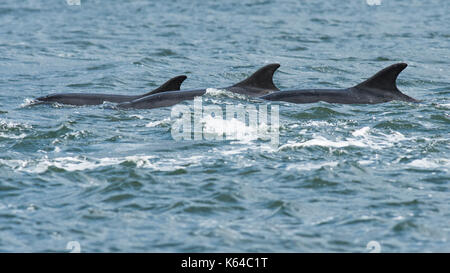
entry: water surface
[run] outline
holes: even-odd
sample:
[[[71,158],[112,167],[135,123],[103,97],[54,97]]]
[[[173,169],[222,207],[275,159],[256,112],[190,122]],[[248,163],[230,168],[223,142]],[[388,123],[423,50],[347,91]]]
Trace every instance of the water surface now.
[[[0,8],[0,252],[65,252],[68,241],[78,241],[84,252],[365,252],[368,241],[379,241],[383,252],[450,252],[449,142],[450,124],[450,83],[448,75],[450,55],[449,1],[384,1],[378,6],[369,6],[364,0],[342,1],[149,1],[118,1],[82,0],[80,6],[68,6],[65,1],[23,1],[3,0]],[[406,94],[425,102],[418,104],[392,102],[376,105],[338,105],[323,103],[299,105],[278,102],[280,118],[280,145],[272,148],[266,140],[255,137],[237,141],[175,141],[171,135],[171,108],[119,111],[108,105],[81,107],[53,105],[28,105],[33,98],[56,92],[74,92],[138,94],[151,90],[171,77],[181,74],[188,76],[183,88],[211,88],[230,85],[244,78],[263,65],[275,62],[282,64],[274,79],[279,88],[344,88],[357,84],[384,67],[397,62],[407,62],[410,66],[399,76],[398,87]],[[211,91],[202,102],[206,105],[227,104],[259,105],[254,100]],[[210,120],[204,126],[213,128],[217,123]]]

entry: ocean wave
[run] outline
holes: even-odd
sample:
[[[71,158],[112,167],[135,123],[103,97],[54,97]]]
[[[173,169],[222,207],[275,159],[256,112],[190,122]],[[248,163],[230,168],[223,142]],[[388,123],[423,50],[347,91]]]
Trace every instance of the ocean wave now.
[[[428,158],[423,158],[421,159],[417,159],[407,164],[408,166],[421,169],[434,169],[443,168],[449,171],[450,167],[450,160],[445,158],[434,159]]]
[[[170,120],[170,118],[166,118],[164,119],[150,122],[145,125],[145,127],[156,127],[162,125],[169,124]]]
[[[28,135],[24,134],[16,135],[11,134],[7,134],[0,132],[0,138],[13,139],[22,139],[26,137]]]
[[[8,120],[5,120],[1,119],[0,122],[0,130],[4,131],[8,131],[12,129],[15,130],[20,130],[31,129],[32,127],[31,125],[24,123],[20,123]]]
[[[26,131],[32,128],[32,126],[28,124],[24,123],[20,123],[8,120],[0,120],[0,138],[13,139],[21,139],[26,138],[27,134],[23,132]]]
[[[396,143],[401,142],[406,140],[410,140],[410,138],[406,138],[404,135],[399,132],[394,131],[390,134],[387,134],[375,131],[375,130],[368,127],[363,127],[354,131],[350,133],[353,137],[342,138],[342,139],[331,140],[321,135],[313,134],[313,138],[309,140],[301,142],[295,142],[291,141],[279,147],[279,150],[291,149],[316,146],[335,148],[356,147],[376,149],[382,149],[394,146]]]
[[[29,173],[38,174],[43,173],[53,167],[70,172],[77,171],[91,170],[103,167],[112,166],[128,163],[133,163],[135,168],[146,168],[161,171],[172,171],[187,168],[185,167],[199,164],[206,156],[193,156],[185,158],[162,159],[158,159],[154,156],[142,155],[137,155],[135,156],[116,157],[94,158],[90,158],[82,156],[70,157],[63,157],[49,158],[45,156],[39,159],[27,159],[23,160],[15,159],[0,159],[0,166],[2,165],[7,166],[15,171]]]
[[[286,170],[290,170],[309,171],[319,169],[323,167],[334,167],[338,165],[338,162],[326,162],[324,163],[316,163],[318,164],[312,163],[305,163],[291,164],[286,167]]]

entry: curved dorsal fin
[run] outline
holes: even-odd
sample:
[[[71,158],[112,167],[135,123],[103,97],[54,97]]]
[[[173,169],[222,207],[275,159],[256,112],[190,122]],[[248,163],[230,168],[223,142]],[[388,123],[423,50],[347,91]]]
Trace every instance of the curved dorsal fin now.
[[[387,67],[383,69],[370,78],[359,84],[354,87],[360,89],[364,89],[379,90],[393,92],[400,92],[396,85],[396,80],[400,72],[407,67],[407,63],[398,63]]]
[[[158,93],[162,92],[171,91],[176,91],[180,90],[180,87],[182,83],[187,77],[188,76],[182,75],[174,77],[173,77],[157,88],[149,92],[142,95],[140,96],[142,97]]]
[[[260,89],[274,90],[278,91],[279,89],[274,85],[273,80],[273,75],[276,70],[280,67],[280,64],[274,63],[275,64],[270,64],[263,67],[258,70],[250,76],[244,80],[232,86],[233,87],[259,88]]]

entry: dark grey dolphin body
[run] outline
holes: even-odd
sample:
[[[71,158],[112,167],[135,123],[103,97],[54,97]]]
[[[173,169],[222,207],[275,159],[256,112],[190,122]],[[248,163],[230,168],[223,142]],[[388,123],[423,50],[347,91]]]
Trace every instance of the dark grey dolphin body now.
[[[349,104],[373,104],[386,102],[396,100],[411,102],[417,102],[419,101],[400,92],[396,85],[396,80],[400,72],[407,67],[407,63],[398,63],[383,69],[367,80],[355,86],[344,89],[313,89],[291,90],[275,92],[259,97],[263,99],[273,101],[283,101],[295,103],[312,103],[321,101],[330,103]]]
[[[38,103],[57,103],[73,105],[79,106],[82,105],[97,105],[107,102],[119,103],[133,100],[150,95],[168,91],[179,90],[182,83],[187,77],[185,75],[181,75],[173,78],[169,80],[162,85],[156,89],[142,95],[129,96],[125,95],[105,94],[99,94],[91,93],[87,94],[83,93],[68,93],[52,94],[44,97],[40,97],[36,99]]]
[[[223,89],[234,93],[243,94],[254,97],[257,97],[275,91],[280,91],[273,83],[273,73],[279,68],[280,64],[270,64],[261,68],[246,79],[232,86],[217,89]],[[206,89],[197,89],[193,90],[187,90],[173,91],[149,95],[132,101],[118,104],[118,108],[150,109],[155,108],[171,106],[186,100],[192,100],[196,97],[204,95],[206,93]]]

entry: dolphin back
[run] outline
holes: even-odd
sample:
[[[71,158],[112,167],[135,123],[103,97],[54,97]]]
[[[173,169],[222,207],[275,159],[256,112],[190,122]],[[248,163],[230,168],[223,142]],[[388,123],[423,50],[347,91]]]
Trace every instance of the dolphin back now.
[[[280,90],[274,85],[273,81],[273,77],[274,73],[280,66],[280,64],[275,63],[264,66],[255,72],[250,76],[242,81],[232,86],[225,88],[232,92],[249,95],[250,96],[259,96],[270,93],[276,91]]]
[[[396,81],[399,74],[407,67],[407,63],[398,63],[387,67],[381,70],[374,75],[368,79],[357,85],[352,88],[364,92],[366,91],[375,93],[399,100],[411,102],[417,102],[419,101],[404,94],[397,88]]]
[[[163,92],[172,91],[179,91],[182,83],[187,77],[185,75],[181,75],[170,79],[156,89],[142,95],[129,96],[127,95],[105,94],[89,93],[66,93],[52,94],[45,96],[39,97],[34,101],[42,103],[57,103],[80,106],[85,105],[98,105],[103,103],[106,101],[116,103],[121,103],[134,100],[146,96]]]
[[[157,88],[151,91],[140,96],[140,97],[144,97],[150,95],[152,95],[158,93],[169,91],[176,91],[180,90],[181,85],[187,77],[186,75],[182,75],[174,77],[173,77]]]

